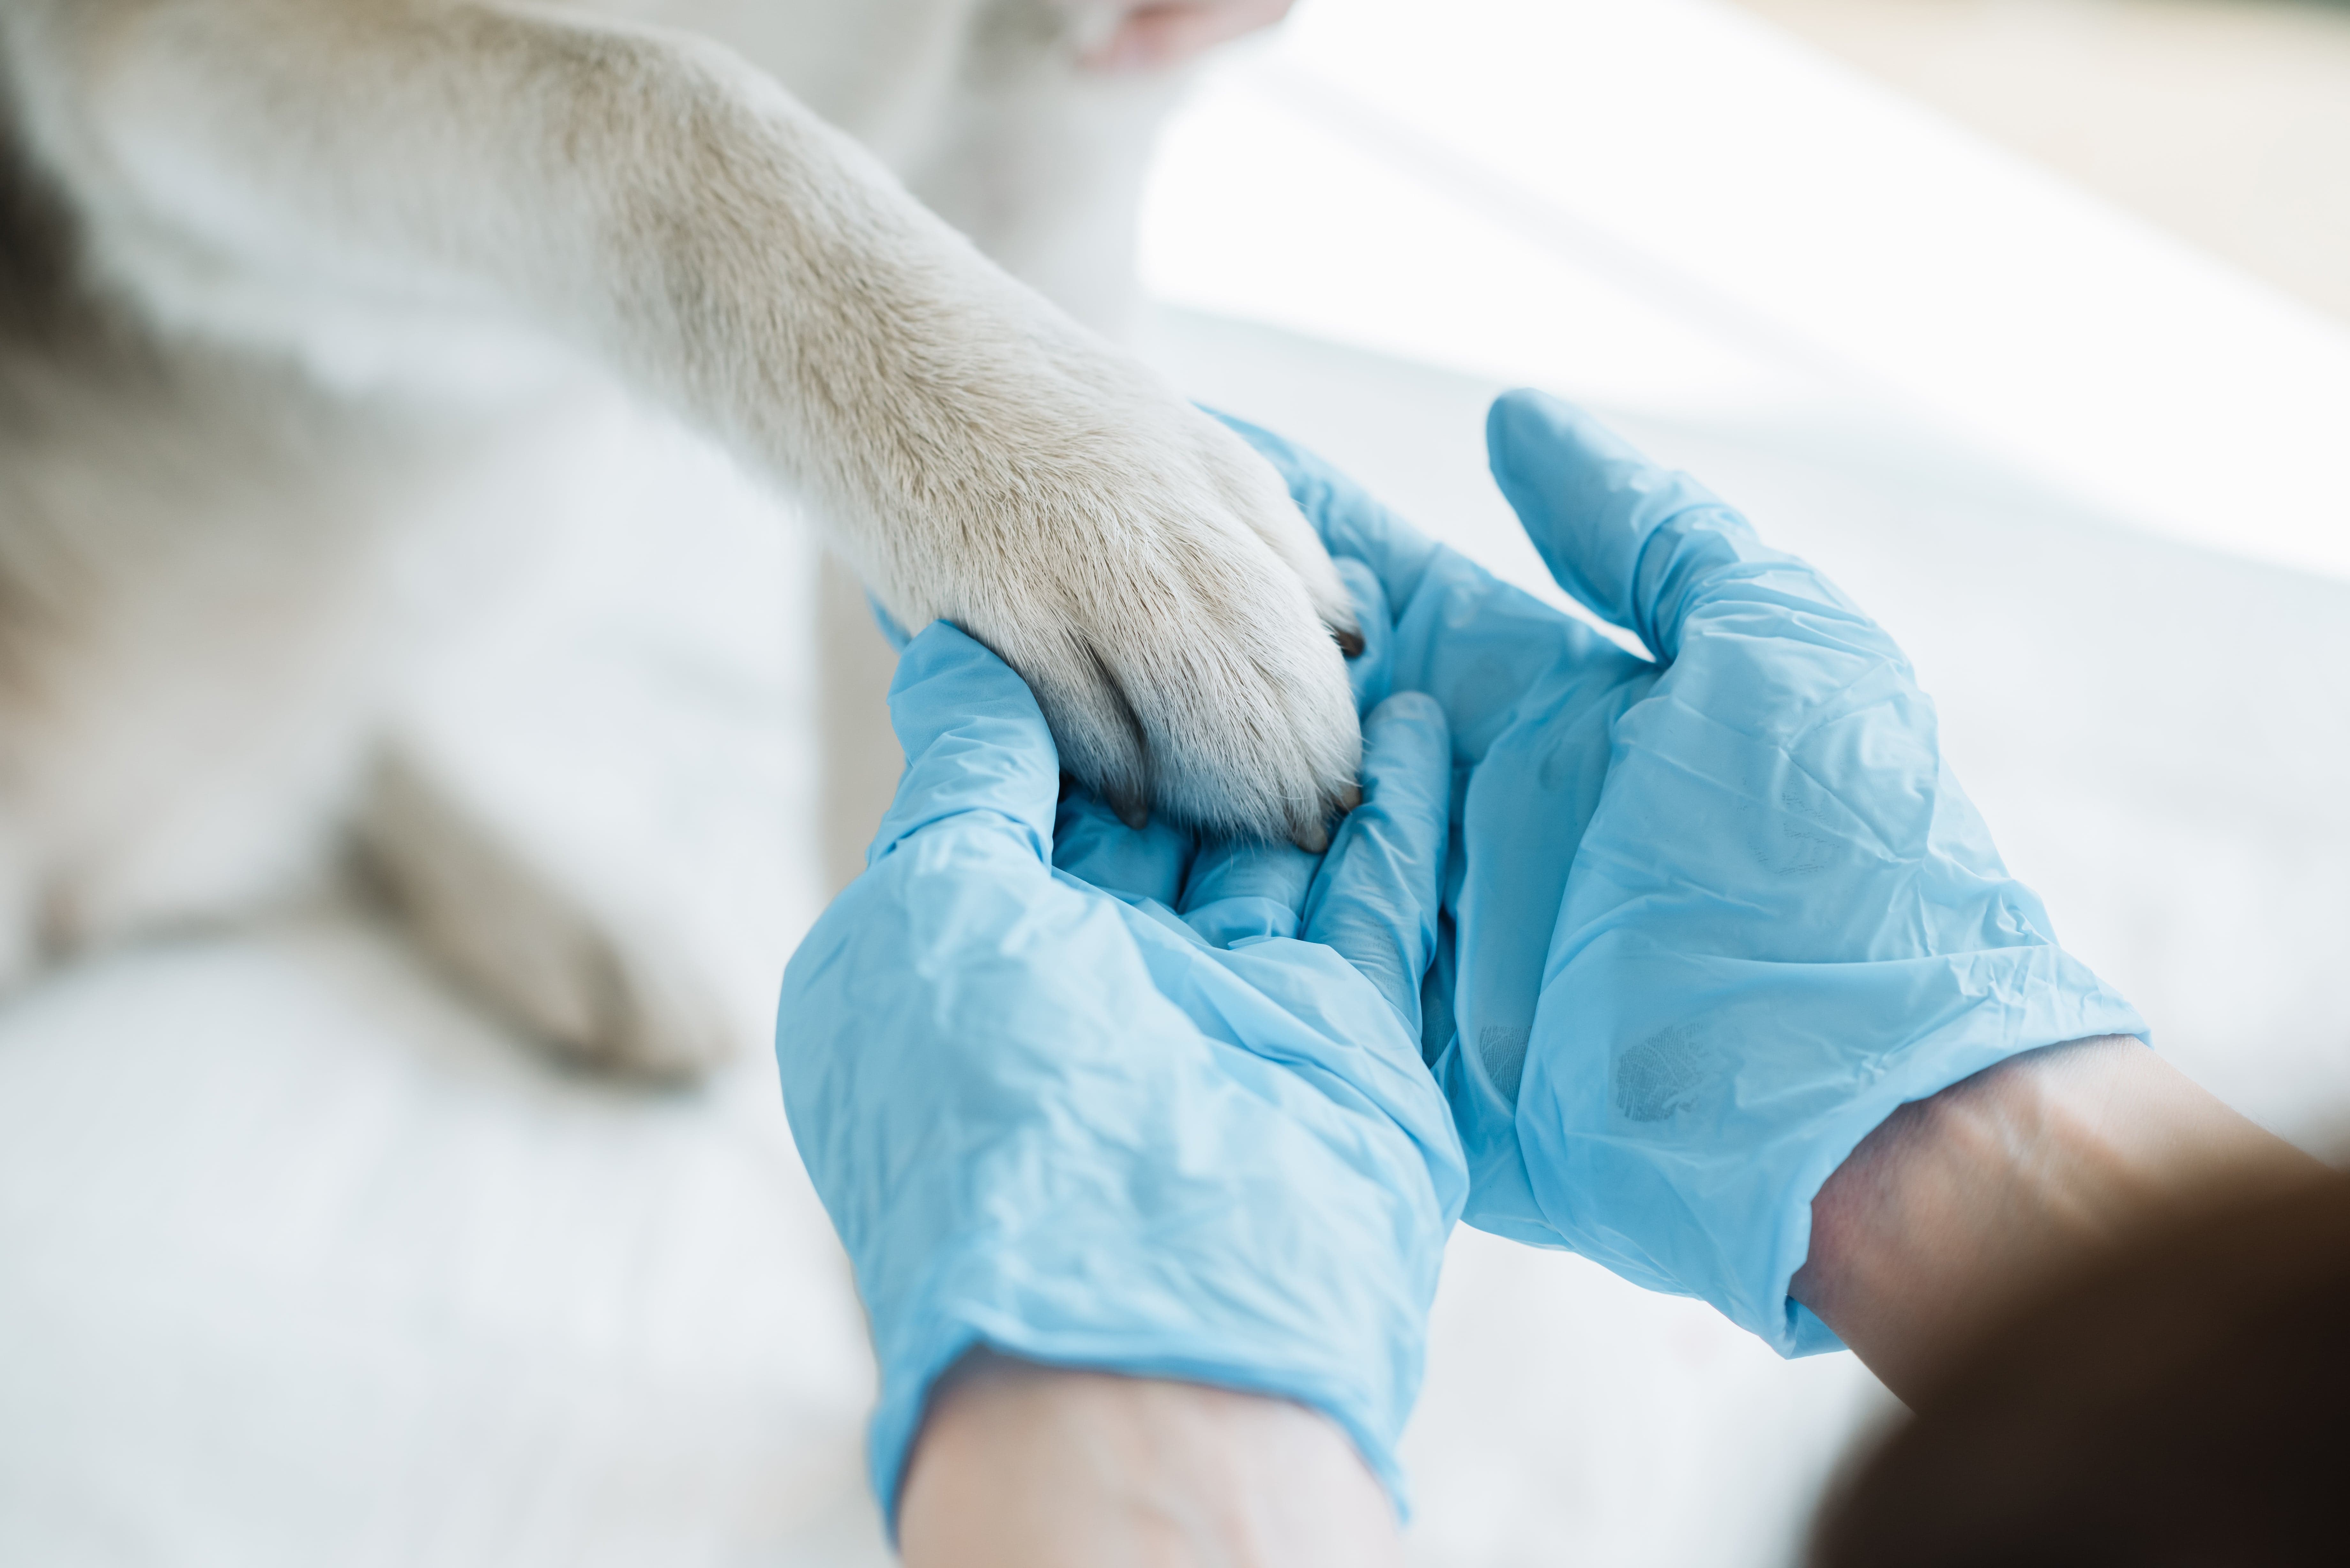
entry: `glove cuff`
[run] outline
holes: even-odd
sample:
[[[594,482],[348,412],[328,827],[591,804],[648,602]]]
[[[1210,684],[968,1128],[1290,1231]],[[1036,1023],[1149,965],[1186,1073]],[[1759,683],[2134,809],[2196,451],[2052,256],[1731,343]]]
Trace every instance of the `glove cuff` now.
[[[1898,1109],[2024,1052],[2085,1037],[2147,1034],[2143,1019],[2082,964],[2051,945],[1857,964],[1770,964],[1659,954],[1600,961],[1614,997],[1695,996],[1705,1004],[1702,1024],[1657,1026],[1630,1005],[1608,1009],[1583,987],[1557,987],[1543,1007],[1579,1013],[1582,1035],[1617,1041],[1607,1073],[1565,1076],[1550,1057],[1531,1061],[1516,1110],[1517,1128],[1541,1209],[1567,1244],[1639,1284],[1705,1299],[1786,1356],[1841,1348],[1825,1324],[1788,1297],[1789,1283],[1810,1252],[1812,1199],[1858,1144]],[[1742,1082],[1741,1055],[1773,1063],[1769,1084]],[[1752,1102],[1767,1091],[1776,1113],[1752,1121]],[[1911,1025],[1889,1045],[1863,1045],[1899,1028]],[[1841,1024],[1829,1038],[1816,1032],[1822,1019]]]

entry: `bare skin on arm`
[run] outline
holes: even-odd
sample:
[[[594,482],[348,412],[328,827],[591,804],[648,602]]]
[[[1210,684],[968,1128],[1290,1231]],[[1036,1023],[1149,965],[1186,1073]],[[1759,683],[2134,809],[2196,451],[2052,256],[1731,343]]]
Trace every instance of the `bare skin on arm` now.
[[[1107,1563],[1142,1568],[1376,1568],[1401,1562],[1397,1522],[1385,1491],[1341,1430],[1321,1416],[1292,1402],[1196,1385],[1044,1367],[982,1352],[970,1356],[940,1386],[910,1464],[900,1511],[900,1546],[908,1568],[1091,1568]]]
[[[2108,1037],[2065,1044],[2014,1058],[1899,1110],[1856,1147],[1814,1199],[1812,1251],[1791,1287],[1896,1394],[1912,1402],[1947,1356],[2017,1299],[2128,1242],[2144,1231],[2218,1205],[2323,1180],[2327,1168],[2237,1114],[2134,1039]]]

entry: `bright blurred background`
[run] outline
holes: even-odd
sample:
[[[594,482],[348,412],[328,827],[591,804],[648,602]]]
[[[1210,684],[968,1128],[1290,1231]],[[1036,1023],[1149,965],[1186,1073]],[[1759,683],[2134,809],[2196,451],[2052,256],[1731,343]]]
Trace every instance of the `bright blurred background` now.
[[[1167,134],[1144,212],[1145,350],[1188,391],[1315,445],[1416,522],[1559,603],[1482,472],[1482,408],[1501,386],[1534,382],[1583,401],[1748,510],[1769,538],[1809,555],[1892,628],[1940,705],[1952,763],[2070,945],[2140,1004],[2173,1059],[2255,1119],[2336,1158],[2350,1119],[2350,6],[2231,0],[1304,0],[1283,30],[1220,56]],[[363,917],[331,908],[90,965],[0,1012],[0,1563],[875,1564],[886,1559],[857,1468],[867,1367],[846,1274],[783,1133],[770,1064],[660,1097],[562,1075],[511,1049]],[[670,832],[676,872],[640,897],[712,932],[755,1013],[795,932],[858,864],[897,766],[878,700],[887,659],[852,589],[713,463],[705,504],[660,541],[617,539],[450,713],[493,748],[523,740],[585,832]],[[1419,1503],[1411,1551],[1428,1568],[1788,1564],[1823,1478],[1891,1403],[1849,1356],[1783,1363],[1696,1304],[1642,1294],[1590,1265],[1461,1233],[1448,1262],[1423,1407],[1408,1442]],[[821,643],[775,641],[774,584],[813,610]],[[697,784],[631,783],[630,754],[691,758]]]

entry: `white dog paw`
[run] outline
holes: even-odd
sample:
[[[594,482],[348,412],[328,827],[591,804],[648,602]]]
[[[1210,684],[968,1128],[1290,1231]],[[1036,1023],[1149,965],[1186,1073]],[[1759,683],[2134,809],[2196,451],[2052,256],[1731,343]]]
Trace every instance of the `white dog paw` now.
[[[1352,597],[1274,471],[1241,439],[1097,342],[1064,339],[1051,376],[995,389],[991,418],[923,434],[922,472],[868,537],[848,542],[885,606],[910,628],[948,618],[997,652],[1027,680],[1053,729],[1065,767],[1135,822],[1155,808],[1200,828],[1325,846],[1332,818],[1356,803],[1360,738],[1344,659],[1362,647]],[[898,416],[920,428],[925,410]]]
[[[361,830],[368,865],[423,949],[478,998],[558,1054],[589,1067],[652,1078],[691,1077],[742,1055],[746,1041],[711,973],[650,916],[541,847],[415,753],[392,751],[372,780]]]

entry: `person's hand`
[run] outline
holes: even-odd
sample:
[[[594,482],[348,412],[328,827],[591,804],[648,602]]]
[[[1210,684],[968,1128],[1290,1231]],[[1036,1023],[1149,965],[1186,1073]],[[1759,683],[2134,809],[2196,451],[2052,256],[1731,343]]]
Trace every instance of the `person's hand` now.
[[[1417,995],[1435,936],[1451,752],[1440,711],[1424,696],[1392,701],[1367,717],[1363,799],[1321,858],[1291,848],[1224,846],[1198,853],[1171,827],[1130,831],[1088,795],[1058,805],[1059,763],[1037,703],[1010,668],[955,627],[936,622],[905,647],[889,699],[909,765],[861,876],[818,921],[788,964],[776,1029],[783,1092],[799,1150],[854,1264],[882,1376],[869,1446],[876,1489],[892,1522],[908,1453],[935,1380],[976,1347],[1032,1362],[1201,1383],[1294,1399],[1333,1418],[1392,1487],[1393,1446],[1414,1397],[1442,1244],[1467,1190],[1452,1120],[1419,1054]]]
[[[1559,584],[1604,619],[1634,631],[1657,659],[1638,659],[1403,525],[1326,464],[1265,432],[1233,422],[1274,461],[1335,555],[1368,564],[1394,612],[1384,656],[1394,688],[1433,693],[1445,706],[1461,774],[1443,939],[1426,997],[1425,1045],[1454,1109],[1473,1174],[1468,1222],[1534,1243],[1570,1246],[1642,1284],[1706,1298],[1786,1354],[1833,1347],[1835,1338],[1787,1292],[1809,1248],[1812,1198],[1856,1145],[1895,1110],[2019,1053],[2064,1041],[2145,1032],[2137,1013],[2057,946],[2039,900],[2009,875],[1940,754],[1934,711],[1893,641],[1811,567],[1762,545],[1743,519],[1686,476],[1657,468],[1584,415],[1540,394],[1512,393],[1494,404],[1487,431],[1494,475]]]

